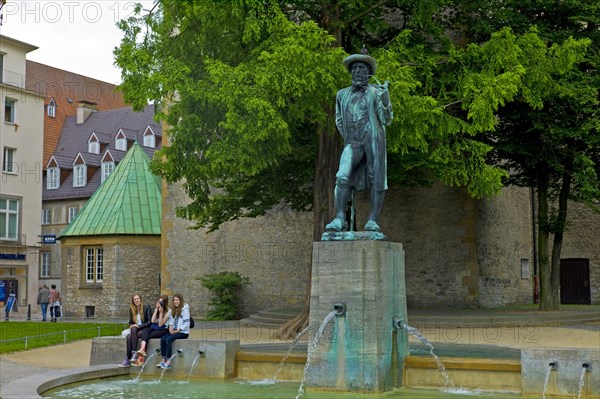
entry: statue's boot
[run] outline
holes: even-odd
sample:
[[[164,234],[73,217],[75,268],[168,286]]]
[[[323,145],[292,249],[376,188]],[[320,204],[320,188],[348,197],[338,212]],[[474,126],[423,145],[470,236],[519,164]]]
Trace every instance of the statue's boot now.
[[[345,214],[346,206],[348,202],[350,193],[350,189],[346,186],[344,187],[339,184],[336,184],[334,194],[336,210],[336,216],[330,223],[325,226],[325,231],[338,231],[336,232],[345,231],[349,228],[345,218]]]
[[[372,189],[370,194],[371,208],[371,212],[369,216],[368,220],[364,227],[364,231],[373,231],[378,232],[380,231],[380,227],[377,221],[378,217],[383,205],[383,201],[385,196],[385,191],[379,191]]]
[[[348,230],[347,229],[347,222],[344,220],[337,217],[330,222],[330,223],[326,225],[325,230],[328,231],[334,231],[339,232]]]

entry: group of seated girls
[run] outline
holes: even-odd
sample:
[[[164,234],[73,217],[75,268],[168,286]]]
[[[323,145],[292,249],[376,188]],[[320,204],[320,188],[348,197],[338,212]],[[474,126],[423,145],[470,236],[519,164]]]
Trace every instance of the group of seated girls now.
[[[149,304],[144,304],[140,295],[136,294],[132,296],[129,312],[130,316],[129,323],[130,333],[126,338],[126,357],[119,367],[142,366],[146,358],[146,348],[149,339],[160,338],[161,342],[160,346],[161,360],[155,367],[171,369],[172,347],[173,342],[178,339],[188,339],[190,331],[190,313],[188,304],[184,302],[181,294],[174,294],[172,310],[168,305],[168,295],[161,295],[156,303],[153,312]],[[138,339],[141,341],[139,350],[137,350]]]

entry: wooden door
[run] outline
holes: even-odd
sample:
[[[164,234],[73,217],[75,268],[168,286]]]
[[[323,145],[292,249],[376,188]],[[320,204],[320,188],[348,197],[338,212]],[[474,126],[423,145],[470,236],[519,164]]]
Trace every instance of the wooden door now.
[[[591,304],[590,278],[589,265],[589,259],[561,259],[560,274],[560,296],[562,304]]]

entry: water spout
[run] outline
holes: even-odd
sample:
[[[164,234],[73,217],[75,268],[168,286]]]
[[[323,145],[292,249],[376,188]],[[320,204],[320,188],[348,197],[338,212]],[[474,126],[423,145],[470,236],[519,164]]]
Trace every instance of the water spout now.
[[[303,329],[303,330],[299,332],[290,346],[284,356],[280,362],[278,367],[276,371],[273,376],[272,381],[276,381],[279,373],[280,373],[283,368],[285,364],[285,362],[292,352],[294,348],[298,343],[304,334],[308,331],[309,331],[309,326],[308,326]]]
[[[396,316],[395,316],[392,321],[393,329],[397,331],[399,331],[403,329],[404,322],[400,317]]]
[[[582,368],[586,370],[586,372],[591,372],[592,370],[592,365],[586,362],[582,364]]]
[[[168,364],[170,364],[174,357],[179,355],[180,357],[183,353],[183,351],[182,349],[178,349],[176,353],[171,356],[167,361]],[[164,374],[167,369],[166,368],[162,368],[162,369],[158,382],[161,382]]]
[[[556,370],[558,366],[558,362],[554,360],[549,362],[546,370],[543,387],[542,395],[542,399],[545,399],[549,381],[552,370]]]
[[[145,360],[140,370],[137,375],[135,380],[138,381],[139,381],[140,377],[144,370],[146,366],[154,356],[159,354],[160,352],[160,348],[156,348],[156,349],[155,353],[151,353],[149,357],[146,359]]]
[[[445,370],[445,367],[439,358],[434,352],[434,346],[415,328],[400,320],[399,325],[401,328],[406,330],[410,333],[429,348],[429,354],[433,357],[444,380],[444,388],[455,387]]]
[[[590,363],[585,361],[582,365],[579,381],[578,388],[578,392],[577,399],[580,399],[585,383],[585,377],[586,373],[591,372],[592,367]]]
[[[337,310],[334,310],[327,315],[322,322],[317,332],[313,337],[309,344],[307,352],[307,358],[303,372],[303,376],[295,399],[301,398],[304,394],[304,384],[306,380],[309,367],[311,363],[311,358],[315,351],[317,347],[319,340],[328,324],[337,314]]]
[[[346,304],[342,302],[340,302],[334,304],[335,315],[338,317],[342,317],[346,316]]]
[[[199,349],[193,360],[192,364],[189,371],[187,379],[187,383],[189,383],[193,370],[199,358],[204,357],[205,357],[205,351],[201,349]]]

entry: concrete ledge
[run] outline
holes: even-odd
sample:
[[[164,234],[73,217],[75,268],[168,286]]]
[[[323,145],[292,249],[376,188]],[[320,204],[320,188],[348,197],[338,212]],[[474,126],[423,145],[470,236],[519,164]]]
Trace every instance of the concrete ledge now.
[[[440,358],[446,370],[454,369],[473,370],[500,371],[521,372],[521,365],[520,361],[505,359],[488,359],[462,358],[455,357],[451,358]],[[415,368],[431,368],[438,369],[438,364],[433,358],[429,358],[412,356],[408,356],[405,360],[405,366]]]
[[[183,354],[174,358],[171,363],[172,369],[168,370],[169,375],[188,376],[191,372],[193,377],[211,379],[227,379],[235,377],[235,357],[240,347],[239,340],[232,340],[212,341],[191,339],[176,340],[173,344],[173,354],[180,350]],[[93,339],[90,360],[90,365],[109,364],[115,366],[121,363],[125,357],[126,344],[124,339],[120,337],[98,337]],[[154,375],[159,374],[163,371],[154,367],[160,360],[160,354],[155,350],[160,348],[160,339],[150,339],[146,349],[147,355],[145,368],[131,367],[131,372],[146,375]]]
[[[57,370],[42,374],[28,376],[7,384],[0,389],[0,396],[4,399],[28,399],[43,398],[40,395],[49,390],[67,384],[93,379],[120,376],[129,374],[129,370],[125,368],[120,368],[113,365],[104,365],[85,368],[69,369]]]
[[[444,366],[446,374],[453,386],[477,390],[494,392],[521,393],[521,368],[520,361],[507,359],[449,358],[445,357],[440,359]],[[409,356],[405,358],[404,379],[404,386],[418,388],[436,388],[446,387],[446,381],[433,358],[426,358],[418,356]]]

